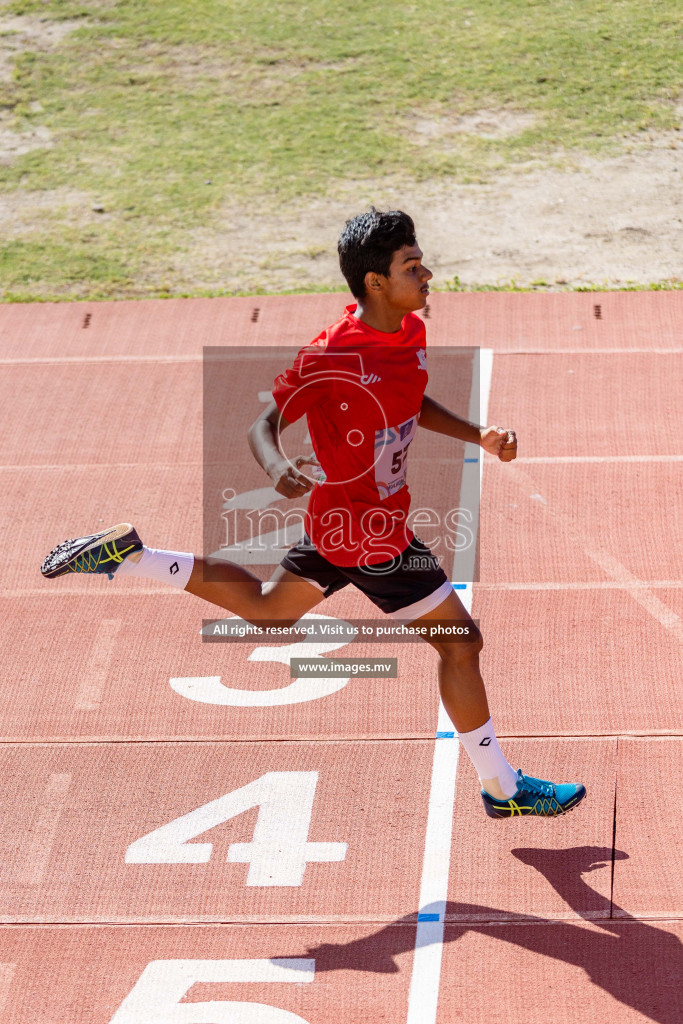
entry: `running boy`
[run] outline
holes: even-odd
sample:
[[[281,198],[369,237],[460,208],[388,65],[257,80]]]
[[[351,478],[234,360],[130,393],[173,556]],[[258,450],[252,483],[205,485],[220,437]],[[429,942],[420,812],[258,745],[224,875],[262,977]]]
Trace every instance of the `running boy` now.
[[[427,379],[425,325],[414,313],[426,305],[432,273],[424,265],[411,218],[401,211],[379,212],[373,209],[348,221],[338,243],[340,266],[355,300],[339,320],[299,353],[292,367],[276,379],[271,403],[248,431],[250,448],[280,494],[293,500],[311,491],[304,536],[287,554],[266,584],[242,566],[226,561],[145,547],[129,523],[61,544],[47,556],[41,571],[48,578],[78,572],[134,575],[170,583],[258,625],[291,625],[333,593],[351,582],[385,613],[415,626],[437,622],[468,625],[470,638],[464,643],[425,639],[439,653],[439,682],[442,701],[481,780],[483,804],[489,817],[502,818],[522,815],[555,816],[574,808],[586,796],[583,785],[550,783],[513,770],[496,740],[479,666],[482,638],[435,557],[406,525],[410,499],[406,478],[407,451],[418,426],[476,444],[505,461],[515,457],[516,441],[513,431],[473,425],[454,415],[425,394]],[[316,459],[301,455],[290,461],[281,452],[279,433],[306,413]],[[300,470],[307,463],[322,469],[315,482]]]

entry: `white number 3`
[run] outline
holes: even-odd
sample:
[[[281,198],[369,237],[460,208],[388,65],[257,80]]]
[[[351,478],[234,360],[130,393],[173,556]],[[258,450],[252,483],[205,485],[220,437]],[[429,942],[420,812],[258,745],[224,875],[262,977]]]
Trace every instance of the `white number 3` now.
[[[169,680],[171,688],[180,695],[195,702],[224,706],[243,707],[264,707],[283,706],[311,701],[330,695],[347,685],[350,677],[335,677],[322,675],[318,678],[300,677],[279,688],[261,691],[224,686],[220,676],[194,677],[174,677]],[[275,647],[257,646],[248,656],[247,661],[278,662],[289,667],[291,658],[296,657],[315,659],[321,655],[336,650],[350,642],[348,635],[345,639],[306,643],[301,642]],[[328,624],[331,628],[339,625],[341,621],[321,614],[310,613],[301,621],[319,620]],[[232,624],[247,624],[239,619],[229,619]],[[347,622],[342,625],[351,628]]]

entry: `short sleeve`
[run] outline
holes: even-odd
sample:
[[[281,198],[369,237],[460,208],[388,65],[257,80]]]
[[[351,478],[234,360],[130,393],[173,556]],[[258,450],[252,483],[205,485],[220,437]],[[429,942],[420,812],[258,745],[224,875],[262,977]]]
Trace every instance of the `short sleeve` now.
[[[299,351],[292,367],[275,379],[272,395],[275,403],[286,420],[291,423],[328,398],[330,389],[330,375],[326,373],[327,363],[324,350],[314,344],[305,347]]]

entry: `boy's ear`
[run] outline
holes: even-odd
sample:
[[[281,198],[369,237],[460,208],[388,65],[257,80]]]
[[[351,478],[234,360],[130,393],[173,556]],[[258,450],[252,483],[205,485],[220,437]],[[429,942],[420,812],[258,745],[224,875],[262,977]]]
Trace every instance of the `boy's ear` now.
[[[380,275],[375,272],[368,272],[365,276],[364,280],[366,289],[366,292],[370,292],[372,293],[381,290],[382,285],[381,281],[382,275]]]

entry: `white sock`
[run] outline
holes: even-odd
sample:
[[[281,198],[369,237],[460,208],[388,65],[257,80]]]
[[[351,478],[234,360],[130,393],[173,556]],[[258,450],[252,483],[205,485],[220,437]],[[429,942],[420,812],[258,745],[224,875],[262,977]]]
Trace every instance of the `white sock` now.
[[[486,781],[490,782],[496,779],[505,798],[511,797],[517,789],[517,774],[506,759],[498,743],[492,723],[491,717],[487,722],[477,729],[464,733],[458,733],[459,738],[474,765],[482,784]]]
[[[142,556],[137,562],[133,562],[130,557],[124,559],[120,566],[116,570],[115,576],[128,575],[151,579],[169,584],[179,589],[185,589],[191,575],[194,563],[194,555],[190,553],[183,553],[153,549],[144,546],[142,552]]]

